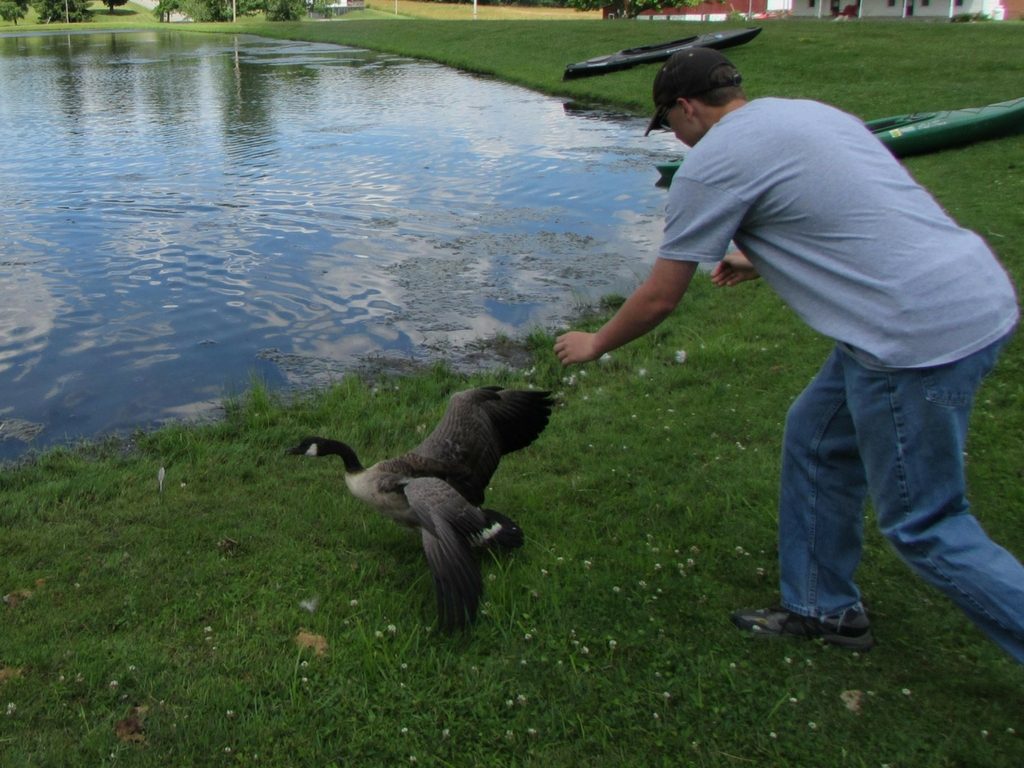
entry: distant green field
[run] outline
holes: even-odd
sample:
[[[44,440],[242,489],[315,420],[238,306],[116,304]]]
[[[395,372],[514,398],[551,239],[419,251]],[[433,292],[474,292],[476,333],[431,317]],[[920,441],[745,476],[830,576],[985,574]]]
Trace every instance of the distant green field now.
[[[866,22],[832,24],[816,21],[779,20],[755,23],[764,30],[753,42],[727,51],[746,76],[745,84],[751,96],[781,95],[825,100],[867,118],[920,110],[953,108],[1004,100],[1021,94],[1024,25],[1016,22],[973,24]],[[324,23],[268,24],[249,19],[238,28],[269,36],[336,42],[429,59],[555,94],[647,112],[655,64],[598,77],[562,82],[565,65],[617,50],[715,30],[716,25],[674,22],[544,21],[437,21],[395,18],[348,20]],[[970,65],[951,67],[951,62],[969,61]]]

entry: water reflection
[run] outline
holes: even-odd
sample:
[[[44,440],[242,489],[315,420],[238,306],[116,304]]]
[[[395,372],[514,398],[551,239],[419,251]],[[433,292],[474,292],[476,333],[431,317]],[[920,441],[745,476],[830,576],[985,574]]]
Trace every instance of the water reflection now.
[[[512,334],[557,321],[572,310],[573,298],[628,288],[659,238],[662,198],[651,166],[671,147],[668,139],[642,139],[642,122],[568,111],[560,101],[430,64],[334,46],[164,32],[0,36],[0,422],[0,459],[24,450],[23,442],[4,440],[12,424],[43,426],[35,445],[144,425],[194,412],[247,384],[253,371],[277,385],[340,375],[370,353],[424,359],[499,331]]]

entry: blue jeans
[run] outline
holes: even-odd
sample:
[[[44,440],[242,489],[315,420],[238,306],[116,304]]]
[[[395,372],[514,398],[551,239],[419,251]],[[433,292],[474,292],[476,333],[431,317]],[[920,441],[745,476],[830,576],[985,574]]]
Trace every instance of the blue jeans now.
[[[853,578],[862,553],[864,501],[870,496],[881,532],[915,573],[950,597],[976,625],[1019,662],[1024,663],[1024,566],[1011,554],[991,540],[971,513],[966,499],[963,454],[974,394],[984,376],[991,370],[1006,338],[955,363],[924,369],[876,370],[865,366],[837,346],[811,384],[792,405],[787,418],[783,450],[779,521],[781,593],[783,607],[796,613],[819,618],[861,609],[861,594]]]

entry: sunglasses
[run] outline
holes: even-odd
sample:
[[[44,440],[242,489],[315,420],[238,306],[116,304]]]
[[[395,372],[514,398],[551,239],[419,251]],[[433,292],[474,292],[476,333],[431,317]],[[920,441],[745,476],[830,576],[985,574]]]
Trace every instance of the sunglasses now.
[[[656,126],[659,130],[667,131],[671,131],[672,129],[668,119],[668,116],[672,109],[676,107],[678,103],[678,99],[674,99],[671,103],[659,106],[655,114]]]

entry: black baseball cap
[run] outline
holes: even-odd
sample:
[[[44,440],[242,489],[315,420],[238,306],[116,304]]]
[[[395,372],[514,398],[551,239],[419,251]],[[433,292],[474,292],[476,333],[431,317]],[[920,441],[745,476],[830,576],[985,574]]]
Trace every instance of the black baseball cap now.
[[[677,98],[688,98],[701,95],[717,88],[740,85],[742,77],[731,62],[715,48],[695,47],[682,50],[672,55],[656,75],[653,86],[653,98],[656,110],[644,135],[662,126],[667,112],[675,103]]]

